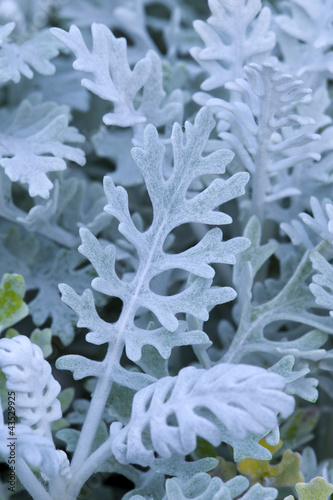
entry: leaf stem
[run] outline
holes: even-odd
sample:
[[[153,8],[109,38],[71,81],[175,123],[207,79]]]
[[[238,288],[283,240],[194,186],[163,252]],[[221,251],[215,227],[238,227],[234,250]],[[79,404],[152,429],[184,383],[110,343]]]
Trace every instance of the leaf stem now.
[[[109,458],[111,453],[111,439],[110,437],[94,452],[93,452],[72,477],[69,489],[68,490],[68,499],[77,498],[77,497],[82,487],[92,474],[97,470],[99,465]]]
[[[30,468],[26,463],[24,459],[18,457],[17,464],[17,474],[19,479],[24,487],[30,494],[34,500],[52,500],[51,497],[37,478]]]

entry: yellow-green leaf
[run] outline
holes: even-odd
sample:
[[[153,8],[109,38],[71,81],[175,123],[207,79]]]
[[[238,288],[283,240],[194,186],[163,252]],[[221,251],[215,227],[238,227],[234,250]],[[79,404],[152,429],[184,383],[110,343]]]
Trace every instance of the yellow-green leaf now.
[[[15,337],[20,335],[18,331],[17,330],[13,328],[8,328],[5,334],[5,336],[6,338],[11,339]]]
[[[16,323],[28,315],[28,308],[23,299],[25,291],[25,285],[23,277],[17,274],[4,274],[0,284],[0,332]]]
[[[271,486],[278,487],[282,487],[293,486],[297,483],[305,480],[301,472],[301,457],[299,453],[290,451],[292,450],[287,449],[283,454],[282,459],[280,463],[270,467],[273,473],[274,481]]]
[[[316,477],[309,482],[311,483],[298,483],[296,486],[296,492],[297,490],[299,500],[328,500],[329,496],[333,493],[333,485],[327,482],[324,478],[320,477]]]
[[[238,471],[247,476],[252,484],[259,483],[276,487],[282,487],[293,486],[304,479],[301,473],[301,456],[297,453],[293,452],[290,450],[286,450],[283,455],[281,461],[275,465],[271,465],[269,461],[250,459],[246,459],[238,463]],[[269,445],[263,439],[259,443],[270,450],[272,454],[278,450],[282,445],[282,441],[275,447]]]

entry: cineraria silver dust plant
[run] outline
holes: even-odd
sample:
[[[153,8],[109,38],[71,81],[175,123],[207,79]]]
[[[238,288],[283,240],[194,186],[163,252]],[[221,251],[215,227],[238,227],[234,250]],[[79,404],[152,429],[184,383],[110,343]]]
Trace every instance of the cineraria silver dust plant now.
[[[135,500],[328,500],[333,491],[333,124],[333,0],[0,0],[0,377],[1,416],[0,421],[0,500],[130,499]]]

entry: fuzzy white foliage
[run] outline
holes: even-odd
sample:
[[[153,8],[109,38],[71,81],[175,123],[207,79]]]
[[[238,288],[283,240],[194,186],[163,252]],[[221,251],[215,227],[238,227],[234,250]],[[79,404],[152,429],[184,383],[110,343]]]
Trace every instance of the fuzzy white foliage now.
[[[83,138],[76,128],[69,126],[70,115],[68,106],[58,106],[54,103],[50,102],[41,103],[39,96],[32,96],[31,98],[23,101],[14,113],[3,110],[0,115],[1,130],[0,139],[0,164],[12,182],[18,181],[23,185],[28,184],[30,197],[40,196],[47,199],[53,184],[46,174],[50,172],[65,170],[66,166],[65,159],[84,165],[85,161],[83,150],[65,143],[82,142]]]
[[[244,68],[244,78],[239,78],[226,84],[226,88],[240,95],[240,100],[229,102],[217,98],[208,100],[207,104],[214,107],[219,121],[219,137],[237,152],[241,165],[252,174],[251,180],[253,192],[251,206],[247,208],[261,219],[264,215],[263,205],[287,197],[299,194],[300,190],[291,184],[291,173],[285,174],[288,170],[293,169],[306,160],[319,160],[321,156],[305,147],[312,142],[319,139],[319,135],[307,131],[305,127],[314,123],[312,118],[299,115],[294,107],[305,100],[312,91],[303,87],[302,82],[287,74],[283,74],[270,64],[266,63],[260,65],[252,64]],[[269,216],[274,218],[274,210],[270,211]],[[222,111],[217,110],[222,107]]]
[[[282,14],[275,16],[275,21],[281,31],[278,35],[278,39],[283,55],[284,60],[283,65],[285,70],[290,71],[302,78],[316,90],[319,80],[318,75],[322,73],[325,79],[327,73],[333,74],[333,56],[330,50],[333,42],[333,29],[332,25],[333,11],[333,4],[332,0],[317,0],[314,2],[311,0],[291,0],[287,2],[281,2]]]
[[[0,362],[0,366],[6,377],[6,384],[9,391],[15,391],[17,396],[16,407],[16,411],[21,423],[30,426],[34,426],[42,434],[49,435],[50,431],[50,423],[60,418],[61,414],[60,403],[56,398],[60,390],[60,385],[53,377],[51,373],[51,368],[48,362],[44,360],[42,350],[36,345],[31,343],[28,337],[19,335],[11,339],[4,338],[0,340],[0,347],[1,353]]]
[[[211,478],[208,474],[202,473],[197,473],[188,480],[186,481],[182,481],[177,478],[168,479],[166,482],[166,494],[163,500],[172,500],[176,498],[180,500],[185,500],[191,498],[197,500],[217,500],[221,499],[226,500],[231,500],[235,498],[245,490],[248,486],[247,478],[238,476],[225,483],[218,477]]]
[[[51,32],[69,48],[73,51],[76,57],[73,67],[77,70],[92,74],[92,79],[84,78],[81,82],[83,86],[103,99],[111,102],[114,106],[114,111],[103,115],[103,120],[106,125],[116,125],[122,127],[128,127],[147,122],[153,123],[157,126],[176,118],[181,108],[180,99],[180,94],[177,90],[169,97],[169,101],[161,107],[161,102],[165,96],[163,89],[161,63],[157,54],[150,50],[147,55],[136,63],[133,69],[129,67],[127,52],[127,44],[125,38],[116,38],[113,34],[105,25],[93,23],[91,27],[93,42],[93,47],[91,53],[86,45],[79,29],[73,25],[68,32],[57,28],[52,28]],[[140,90],[144,90],[140,105],[136,104],[137,95]]]
[[[16,458],[22,458],[30,464],[31,466],[39,468],[46,474],[51,477],[56,476],[59,470],[59,458],[53,442],[48,436],[44,436],[33,430],[32,430],[30,426],[22,424],[16,424],[15,429],[15,448]],[[7,460],[7,458],[10,452],[10,448],[7,446],[10,442],[7,425],[1,424],[0,422],[0,455]]]
[[[3,83],[10,81],[19,82],[22,74],[30,80],[33,76],[33,70],[45,75],[49,75],[55,73],[55,67],[49,60],[59,55],[59,42],[53,39],[48,31],[42,31],[37,34],[31,39],[24,42],[20,45],[12,42],[8,37],[15,28],[15,22],[10,22],[5,25],[0,27],[0,45],[1,49],[0,56],[0,82]]]
[[[19,335],[11,339],[5,338],[0,339],[0,367],[6,377],[6,384],[8,391],[15,391],[15,409],[16,417],[20,419],[20,424],[16,426],[17,434],[18,452],[32,465],[40,467],[49,475],[55,475],[59,466],[58,458],[51,435],[51,423],[60,418],[61,414],[60,401],[56,398],[60,391],[60,384],[52,377],[50,364],[43,357],[42,350],[36,345],[31,343],[28,337]]]
[[[251,433],[264,433],[277,426],[277,413],[286,418],[294,409],[294,399],[283,393],[286,381],[279,375],[270,373],[259,367],[244,365],[234,365],[225,363],[216,366],[207,371],[188,367],[181,370],[177,377],[164,378],[140,391],[134,397],[131,418],[127,426],[120,430],[116,424],[111,425],[111,435],[114,435],[112,450],[118,460],[122,463],[137,463],[144,466],[150,464],[156,451],[162,457],[169,457],[173,451],[186,456],[195,449],[197,436],[202,437],[217,447],[224,438],[223,430],[225,427],[232,436],[243,439]],[[151,444],[143,436],[148,431]]]
[[[200,471],[187,479],[181,479],[177,477],[170,478],[166,480],[165,487],[166,493],[162,500],[185,500],[189,499],[196,500],[232,500],[240,498],[240,494],[246,500],[275,500],[278,493],[276,489],[272,488],[265,488],[258,483],[248,489],[248,480],[243,476],[237,476],[225,483],[218,477],[213,477]],[[133,500],[152,500],[153,497],[138,495],[132,495]]]
[[[181,339],[184,328],[180,327],[176,314],[180,312],[186,312],[202,320],[208,320],[208,310],[213,304],[222,303],[233,299],[235,295],[231,287],[211,288],[214,271],[209,263],[234,263],[236,254],[248,246],[248,241],[242,238],[236,238],[223,243],[220,229],[213,229],[196,245],[182,253],[172,254],[164,251],[164,244],[170,232],[176,227],[189,222],[197,222],[213,224],[226,224],[232,222],[229,216],[215,209],[223,203],[243,193],[248,177],[247,173],[238,173],[226,180],[216,179],[203,191],[196,196],[188,198],[188,187],[198,176],[210,173],[221,174],[225,172],[225,167],[232,157],[230,152],[222,150],[205,157],[201,155],[214,122],[207,107],[199,113],[194,124],[186,123],[186,133],[176,123],[173,129],[172,141],[174,153],[173,174],[166,180],[163,173],[164,146],[159,142],[156,129],[150,125],[145,130],[145,148],[134,148],[132,153],[143,175],[154,210],[152,225],[144,232],[137,229],[129,212],[127,193],[122,187],[116,187],[110,177],[105,177],[104,184],[108,203],[104,209],[119,221],[119,230],[136,249],[139,260],[138,270],[131,281],[120,279],[115,271],[116,251],[112,244],[102,248],[97,239],[86,229],[81,230],[82,244],[78,250],[92,263],[98,274],[92,283],[94,289],[106,295],[119,297],[125,304],[129,304],[134,318],[138,308],[143,307],[153,312],[163,327],[154,331],[145,331],[131,322],[127,326],[124,335],[127,355],[134,360],[139,360],[141,350],[145,342],[154,345],[164,358],[174,345],[182,345],[188,342],[207,344],[207,337],[197,332],[189,332],[187,342]],[[66,285],[60,285],[64,301],[80,315],[79,325],[91,329],[86,339],[95,344],[115,341],[123,318],[112,324],[107,324],[97,316],[91,291],[87,290],[81,297]],[[163,272],[175,268],[182,269],[196,276],[186,289],[166,298],[154,292],[150,287],[151,280]]]
[[[32,481],[24,483],[33,498],[73,500],[93,472],[118,473],[129,478],[135,485],[123,498],[136,500],[275,500],[277,490],[250,483],[240,475],[226,483],[205,473],[212,471],[218,460],[210,458],[195,460],[198,436],[216,447],[225,442],[232,447],[235,462],[248,458],[270,460],[271,452],[259,444],[263,436],[272,447],[279,442],[279,419],[288,417],[294,408],[293,394],[314,403],[322,370],[332,371],[332,354],[322,347],[333,332],[333,270],[329,245],[333,242],[333,208],[331,206],[333,128],[330,122],[330,74],[333,72],[332,43],[333,0],[281,0],[277,6],[279,16],[260,0],[207,0],[212,13],[207,22],[195,21],[194,26],[204,45],[191,49],[195,62],[188,60],[189,48],[198,44],[196,33],[188,28],[205,7],[200,0],[180,3],[176,0],[71,0],[71,2],[5,0],[0,2],[0,20],[16,20],[0,27],[0,82],[3,108],[0,113],[0,230],[2,241],[1,266],[4,272],[20,272],[26,279],[27,289],[38,291],[28,305],[33,322],[40,325],[52,320],[52,331],[67,345],[73,339],[73,323],[88,330],[86,340],[96,346],[108,344],[102,361],[75,354],[58,357],[56,368],[72,370],[74,380],[88,378],[85,386],[92,394],[92,404],[86,398],[73,402],[73,410],[62,420],[58,398],[59,386],[40,350],[24,336],[0,339],[0,367],[6,376],[8,389],[16,393],[17,458],[28,463],[25,470]],[[84,152],[73,145],[84,139],[69,123],[69,107],[43,102],[33,95],[19,104],[19,92],[27,94],[32,88],[54,95],[56,102],[72,105],[84,134],[92,139],[92,162],[83,173],[81,169],[66,169],[65,160],[84,165]],[[232,321],[220,323],[221,351],[202,329],[214,306],[238,298],[231,312]],[[206,107],[200,111],[194,121],[183,123],[183,112],[194,112],[189,100],[207,70],[202,90],[214,90],[215,99],[200,91],[193,98],[199,104],[208,104],[217,117],[219,139],[209,140],[215,122]],[[69,75],[70,57],[62,56],[57,66],[60,69],[50,85],[46,76],[55,71],[50,61],[64,44],[75,55],[74,69],[84,73],[82,96],[75,96],[75,77]],[[53,29],[54,38],[42,31],[33,38],[25,37],[46,23],[54,5],[62,28],[71,20],[81,28]],[[298,243],[311,250],[320,241],[319,251],[307,251],[292,244],[270,240],[277,236],[276,224],[299,215],[305,225],[293,221],[280,225]],[[219,227],[204,228],[232,223],[231,217],[219,209],[225,202],[230,213],[240,215],[226,239]],[[0,453],[6,461],[8,429],[0,418]],[[51,427],[73,455],[71,465],[65,453],[54,448]],[[187,365],[188,348],[183,359],[180,346],[192,346],[199,367]],[[224,264],[234,265],[233,281],[224,282]],[[71,400],[69,387],[59,398],[68,410]],[[295,73],[315,90],[310,103],[310,90],[289,73]],[[101,98],[89,110],[89,92]],[[271,56],[277,38],[280,61]],[[106,170],[103,158],[115,165],[114,173]],[[81,258],[75,252],[81,227]],[[42,10],[45,15],[39,27],[33,25]],[[106,174],[103,185],[91,183]],[[119,317],[111,323],[115,303]],[[249,218],[243,237],[240,226]],[[273,275],[269,260],[275,254]],[[97,131],[101,114],[105,125]],[[130,42],[116,36],[121,31]],[[192,228],[195,239],[186,239]],[[144,471],[132,464],[151,467]],[[63,303],[59,303],[59,280]]]
[[[297,220],[292,220],[291,223],[282,223],[280,227],[290,238],[294,245],[298,245],[302,244],[306,249],[312,249],[322,240],[326,241],[333,245],[333,205],[331,199],[324,199],[322,203],[315,197],[310,197],[310,205],[312,213],[312,216],[303,212],[299,214],[299,218],[302,220],[303,224]]]
[[[311,259],[314,269],[321,274],[315,274],[312,279],[312,283],[310,285],[310,290],[314,295],[316,299],[316,303],[330,310],[330,314],[333,318],[333,266],[328,263],[324,257],[317,252],[314,252],[311,257]]]
[[[262,7],[261,0],[209,0],[209,5],[212,15],[206,22],[198,20],[194,22],[194,27],[205,43],[204,49],[197,47],[191,49],[191,54],[197,61],[211,76],[200,85],[203,90],[211,90],[222,87],[225,83],[241,76],[243,67],[250,63],[259,63],[265,61],[275,45],[275,34],[270,29],[271,13],[268,7]]]
[[[314,231],[319,234],[322,239],[327,241],[333,244],[333,205],[331,200],[324,200],[326,215],[319,202],[319,200],[314,197],[311,197],[310,202],[313,214],[313,218],[309,214],[301,213],[300,217],[305,224]]]
[[[56,244],[32,234],[25,236],[23,231],[19,231],[17,227],[5,228],[2,243],[2,257],[0,265],[0,271],[8,270],[12,272],[16,271],[25,276],[26,289],[35,291],[34,297],[29,303],[29,311],[36,325],[43,325],[47,320],[51,319],[52,334],[59,337],[64,345],[68,345],[73,340],[74,334],[74,326],[77,320],[75,313],[66,306],[60,299],[58,284],[60,280],[70,280],[81,293],[90,283],[92,270],[91,266],[77,269],[84,261],[76,250],[61,248]],[[57,226],[49,229],[56,233]]]

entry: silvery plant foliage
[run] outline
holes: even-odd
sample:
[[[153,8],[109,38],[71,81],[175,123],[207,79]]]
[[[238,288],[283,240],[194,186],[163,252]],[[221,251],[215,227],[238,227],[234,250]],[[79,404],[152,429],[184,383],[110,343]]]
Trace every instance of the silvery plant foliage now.
[[[333,399],[333,106],[333,0],[47,0],[0,0],[0,397],[2,408],[0,420],[0,500],[63,500],[111,498],[129,500],[222,500],[327,499],[333,490],[332,421]]]

